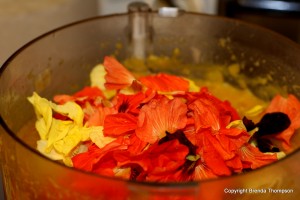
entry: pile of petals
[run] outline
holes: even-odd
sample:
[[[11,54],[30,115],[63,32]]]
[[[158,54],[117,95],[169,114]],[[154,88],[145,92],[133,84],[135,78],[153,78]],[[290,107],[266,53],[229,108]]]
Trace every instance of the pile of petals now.
[[[213,95],[204,87],[200,88],[192,81],[186,78],[164,73],[146,75],[137,78],[113,57],[106,56],[103,63],[96,66],[90,74],[91,85],[86,87],[72,95],[55,95],[53,102],[41,97],[36,92],[28,99],[34,107],[37,116],[36,127],[41,139],[37,142],[37,149],[46,156],[55,160],[61,160],[68,166],[106,176],[110,176],[139,181],[169,182],[188,181],[194,181],[231,175],[254,169],[273,162],[286,154],[282,153],[290,148],[290,139],[300,126],[300,103],[296,97],[292,95],[286,97],[276,96],[264,111],[261,121],[256,123],[238,114],[228,101],[222,101]],[[283,143],[282,147],[276,147],[272,142],[273,138]]]

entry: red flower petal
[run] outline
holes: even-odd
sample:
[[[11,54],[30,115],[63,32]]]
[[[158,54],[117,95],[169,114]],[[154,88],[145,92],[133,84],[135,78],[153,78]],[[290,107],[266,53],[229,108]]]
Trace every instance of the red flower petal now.
[[[135,79],[133,75],[120,63],[114,58],[112,57],[107,56],[104,58],[104,62],[103,64],[107,73],[105,76],[106,84],[105,82],[105,87],[108,89],[122,89],[127,87],[131,85]]]
[[[187,107],[181,99],[177,98],[170,100],[163,96],[159,99],[153,99],[147,104],[142,107],[138,119],[138,126],[136,130],[136,135],[142,140],[146,142],[153,143],[162,138],[166,135],[166,131],[173,134],[176,130],[184,128],[186,124],[187,120],[186,114],[187,112]]]
[[[78,169],[80,169],[86,171],[97,171],[106,170],[104,169],[99,169],[102,167],[106,168],[107,165],[102,165],[97,163],[101,163],[103,158],[106,162],[108,158],[115,159],[110,155],[116,151],[121,151],[127,149],[128,145],[126,141],[125,142],[123,137],[118,137],[118,138],[104,147],[100,149],[96,144],[91,144],[93,145],[89,146],[88,151],[83,153],[78,154],[73,157],[72,158],[73,166]],[[106,156],[109,155],[111,156]]]
[[[140,154],[135,156],[130,156],[125,153],[120,154],[116,157],[119,163],[119,166],[124,167],[133,167],[137,165],[141,168],[140,174],[136,178],[141,181],[145,181],[145,179],[149,181],[165,181],[167,180],[176,181],[172,175],[177,172],[177,171],[184,163],[189,150],[186,146],[181,144],[178,140],[171,140],[160,144],[156,143],[151,146]]]
[[[127,151],[131,153],[132,155],[136,155],[141,153],[146,147],[148,143],[143,141],[136,136],[136,134],[133,134],[129,136],[130,144],[129,143]]]
[[[156,144],[150,147],[146,154],[147,158],[149,156],[151,161],[147,177],[147,180],[152,181],[160,179],[161,180],[165,180],[165,176],[168,175],[175,173],[184,163],[189,152],[189,148],[184,145],[180,144],[178,140],[172,140],[158,145]]]
[[[225,147],[226,146],[225,142],[221,142],[228,140],[229,143],[233,146],[232,149],[233,150],[239,149],[244,144],[248,142],[250,138],[250,135],[244,130],[236,128],[222,128],[216,136],[220,143],[224,145],[222,146]]]
[[[217,150],[216,151],[215,146],[210,139],[211,135],[210,133],[206,132],[203,136],[203,143],[201,151],[203,151],[202,154],[203,160],[208,167],[215,173],[213,174],[219,175],[217,176],[231,175],[231,172],[227,166],[224,160]]]
[[[157,143],[151,146],[145,153],[149,155],[146,156],[150,156],[150,157],[152,161],[151,166],[152,166],[151,173],[163,173],[170,170],[175,170],[179,167],[185,162],[187,154],[189,153],[189,148],[182,144],[176,139],[161,143],[163,144],[157,144]]]
[[[228,167],[233,171],[236,173],[238,173],[242,172],[243,168],[243,165],[239,155],[236,155],[236,156],[229,160],[226,160],[225,162]]]
[[[77,92],[73,95],[75,98],[86,97],[93,99],[99,97],[99,96],[104,97],[103,92],[97,87],[84,87],[81,91]]]
[[[293,95],[288,95],[287,99],[279,95],[278,95],[273,98],[273,99],[268,107],[265,112],[267,113],[276,112],[282,112],[288,115],[291,121],[291,123],[289,127],[281,133],[274,136],[276,138],[283,141],[283,146],[286,150],[290,150],[290,141],[295,132],[295,130],[300,128],[300,103],[298,99]]]
[[[95,144],[94,144],[89,147],[88,151],[84,153],[78,154],[76,156],[72,157],[73,166],[78,169],[80,169],[86,171],[92,171],[94,164],[98,162],[99,161],[102,150],[98,148]]]
[[[139,108],[141,104],[144,100],[146,98],[144,94],[140,92],[139,93],[132,95],[118,94],[114,100],[112,101],[116,101],[115,104],[116,104],[115,107],[118,112],[127,113],[138,114],[139,112]]]
[[[188,103],[188,108],[193,111],[193,116],[195,120],[195,124],[196,132],[203,128],[210,128],[214,131],[218,131],[221,128],[225,128],[231,121],[236,120],[240,118],[238,115],[236,110],[230,106],[229,102],[224,102],[218,99],[207,92],[202,92],[198,93],[187,93],[187,97],[191,103]]]
[[[265,165],[269,164],[278,160],[277,156],[274,152],[274,154],[268,154],[260,152],[259,149],[247,143],[239,149],[238,153],[242,161],[245,168],[250,167],[251,169],[255,169]]]
[[[118,136],[123,135],[135,130],[137,126],[137,117],[127,113],[116,113],[118,114],[107,115],[104,120],[104,127],[103,132],[104,136]]]
[[[58,104],[64,104],[69,101],[74,101],[74,97],[70,95],[62,94],[60,95],[55,95],[53,98],[54,102],[56,102]]]
[[[69,101],[75,101],[80,103],[81,104],[82,104],[87,101],[93,101],[97,98],[102,97],[100,98],[104,98],[103,92],[97,87],[84,87],[83,89],[79,91],[72,95],[56,95],[54,96],[54,100],[56,103],[63,104]]]
[[[146,76],[139,79],[140,82],[148,88],[150,88],[157,91],[169,92],[178,91],[188,91],[189,87],[189,82],[186,80],[180,77],[163,73],[158,73],[160,74]]]
[[[196,181],[208,179],[213,178],[217,178],[218,176],[209,168],[205,165],[206,164],[199,161],[199,163],[195,168],[194,174],[193,175],[193,179]]]

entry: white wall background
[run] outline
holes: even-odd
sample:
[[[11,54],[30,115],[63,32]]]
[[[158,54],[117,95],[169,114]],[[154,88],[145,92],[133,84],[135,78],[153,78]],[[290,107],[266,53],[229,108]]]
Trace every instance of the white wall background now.
[[[8,57],[27,42],[40,35],[53,29],[66,24],[72,22],[98,14],[97,5],[97,0],[0,0],[0,67]]]

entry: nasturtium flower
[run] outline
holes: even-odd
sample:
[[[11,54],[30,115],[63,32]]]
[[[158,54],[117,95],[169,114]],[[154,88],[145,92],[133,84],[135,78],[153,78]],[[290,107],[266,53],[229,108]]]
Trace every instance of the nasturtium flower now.
[[[48,124],[49,127],[45,132],[45,128],[41,129],[39,123],[37,123],[37,129],[40,135],[43,136],[39,145],[39,150],[43,151],[43,154],[56,159],[60,158],[64,158],[70,155],[73,149],[82,142],[85,141],[90,140],[90,133],[93,133],[98,130],[97,127],[83,127],[83,120],[84,114],[80,106],[73,101],[69,101],[62,105],[58,105],[47,100],[35,93],[30,97],[28,99],[33,105],[39,118],[39,122],[45,122],[49,121],[52,122]],[[52,114],[54,112],[67,117],[66,120],[57,119],[53,118]],[[45,107],[42,109],[40,108]]]
[[[135,81],[136,80],[134,76],[119,62],[114,58],[109,56],[107,56],[104,58],[104,62],[103,64],[105,68],[106,72],[105,79],[105,88],[110,89],[122,89],[131,86],[134,80]]]
[[[82,139],[82,133],[78,127],[74,126],[69,130],[67,135],[61,139],[53,143],[53,147],[57,150],[56,151],[64,155],[65,156],[69,155],[74,148],[79,144]]]
[[[210,132],[206,131],[201,134],[203,134],[202,139],[202,143],[201,147],[199,151],[201,161],[204,162],[206,167],[210,168],[213,173],[219,176],[231,175],[231,171],[228,167],[225,162],[225,160],[221,154],[220,156],[220,154],[216,147],[214,143],[215,141],[210,139],[214,138],[213,137]]]
[[[56,150],[52,148],[49,152],[49,150],[46,150],[48,145],[48,141],[46,140],[38,140],[37,143],[37,149],[40,153],[49,158],[53,160],[63,160],[64,158],[64,156],[56,151]]]
[[[80,104],[84,104],[84,102],[89,101],[90,103],[94,102],[97,98],[105,98],[103,92],[97,87],[92,87],[86,86],[81,90],[77,92],[72,95],[64,95],[66,94],[60,95],[55,95],[53,99],[56,103],[60,104],[64,104],[69,101],[73,101],[78,103]]]
[[[176,140],[171,140],[161,144],[155,144],[150,147],[145,153],[145,157],[149,157],[150,163],[148,163],[148,169],[147,173],[146,180],[151,181],[173,181],[167,179],[168,175],[171,175],[177,171],[183,165],[186,160],[186,156],[187,156],[189,151],[187,147],[179,142],[179,141],[175,139]]]
[[[104,65],[102,64],[98,64],[91,70],[90,75],[91,86],[93,87],[97,87],[101,90],[104,91],[106,90],[105,85],[104,87],[106,81],[105,80],[106,71]]]
[[[103,126],[106,116],[111,114],[115,114],[117,113],[116,109],[112,107],[108,107],[101,104],[102,105],[97,106],[97,107],[89,105],[88,107],[86,106],[84,110],[85,112],[85,125],[89,127],[96,126]]]
[[[105,86],[106,79],[105,81],[106,72],[105,68],[103,64],[98,64],[91,70],[90,75],[91,87],[97,87],[102,91],[104,96],[108,99],[109,99],[115,96],[116,94],[116,90],[107,90]]]
[[[194,170],[193,177],[192,181],[197,181],[209,179],[216,178],[218,177],[211,169],[207,167],[205,163],[203,163],[200,161],[199,160]]]
[[[150,75],[139,78],[139,80],[142,84],[148,88],[150,88],[157,91],[167,92],[180,91],[188,91],[189,89],[189,81],[185,79],[178,76],[168,74],[164,73],[160,73],[155,75]]]
[[[258,148],[251,145],[252,144],[245,143],[238,151],[238,153],[245,169],[249,168],[251,169],[255,169],[265,165],[269,164],[278,160],[277,154],[275,153],[264,153],[260,152]]]
[[[200,87],[196,85],[196,84],[193,80],[189,79],[186,78],[186,79],[189,83],[189,87],[188,91],[191,92],[199,92],[200,91]]]
[[[232,121],[240,119],[240,118],[236,110],[232,107],[228,101],[222,101],[208,92],[207,88],[202,88],[200,92],[196,93],[186,93],[187,104],[189,109],[193,111],[193,116],[195,119],[195,125],[197,131],[202,128],[206,128],[210,127],[213,130],[218,130],[222,127],[225,127]]]
[[[52,122],[51,128],[50,128],[47,140],[47,147],[48,151],[52,149],[53,148],[53,144],[57,143],[56,142],[61,140],[67,136],[71,128],[72,129],[74,126],[74,122],[69,120],[61,120],[53,119]]]
[[[133,131],[134,132],[137,127],[137,117],[131,114],[127,113],[116,113],[118,114],[114,114],[108,115],[106,116],[104,122],[104,129],[103,131],[105,136],[113,136],[111,137],[127,134]]]
[[[131,155],[126,152],[116,152],[115,157],[118,162],[118,166],[122,168],[130,168],[130,179],[135,180],[160,181],[162,182],[175,180],[171,177],[179,170],[186,160],[185,158],[188,154],[189,151],[187,147],[179,142],[176,138],[173,140],[167,141],[161,144],[156,142],[148,148],[142,152],[138,154]]]
[[[120,94],[116,95],[116,96],[112,101],[114,104],[115,109],[120,113],[129,113],[133,114],[138,115],[140,107],[144,100],[145,100],[146,96],[144,93],[140,92],[138,92],[138,93],[130,95]]]
[[[58,113],[67,117],[74,121],[74,123],[80,126],[84,125],[83,124],[83,122],[84,114],[82,108],[77,104],[71,101],[69,101],[64,104],[60,105],[53,103],[51,103],[51,108],[52,108],[54,112]]]
[[[94,143],[90,145],[89,144],[88,151],[76,155],[71,158],[73,163],[74,167],[85,171],[89,171],[93,172],[97,171],[99,172],[103,172],[103,169],[100,168],[104,166],[100,163],[103,161],[110,163],[114,162],[116,164],[116,160],[113,155],[120,151],[127,150],[128,146],[127,138],[121,137],[117,137],[119,138],[114,139],[110,142],[109,142],[105,145],[100,147],[96,144]],[[118,165],[116,165],[110,169],[113,174],[113,168],[114,168]],[[101,174],[104,175],[106,174]]]
[[[35,91],[31,97],[28,97],[28,101],[33,105],[37,119],[35,123],[36,130],[38,131],[39,135],[42,140],[46,140],[47,137],[52,123],[52,116],[53,112],[52,111],[51,104],[47,99],[40,97]]]
[[[280,112],[287,114],[291,122],[290,126],[285,130],[282,132],[278,134],[274,135],[274,137],[282,141],[283,141],[283,146],[286,150],[290,151],[291,150],[291,146],[290,141],[293,135],[295,134],[296,130],[300,128],[300,102],[295,96],[290,94],[286,97],[283,97],[279,95],[275,96],[272,100],[270,104],[265,111],[265,113]]]
[[[187,117],[186,115],[187,111],[187,107],[185,103],[179,98],[175,98],[171,100],[163,96],[159,96],[158,98],[152,100],[147,104],[142,107],[138,117],[138,122],[137,127],[135,131],[138,137],[142,140],[150,143],[154,143],[165,136],[167,131],[171,134],[180,129],[183,129],[186,125],[187,121]]]

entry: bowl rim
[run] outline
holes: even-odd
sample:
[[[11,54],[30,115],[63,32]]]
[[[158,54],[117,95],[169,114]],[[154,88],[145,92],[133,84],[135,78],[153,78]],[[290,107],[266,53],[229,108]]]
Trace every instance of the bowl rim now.
[[[93,177],[102,179],[106,179],[114,181],[123,182],[141,186],[160,187],[170,188],[177,187],[193,187],[197,186],[202,183],[211,182],[216,182],[222,180],[230,179],[234,177],[243,176],[248,175],[272,166],[283,161],[292,157],[296,154],[300,153],[300,148],[298,148],[279,160],[249,172],[239,174],[235,174],[228,176],[207,179],[199,181],[177,182],[157,182],[137,181],[122,179],[117,177],[113,177],[101,175],[94,173],[85,171],[72,167],[68,167],[65,165],[56,161],[50,159],[40,153],[35,149],[31,147],[20,139],[10,128],[5,121],[0,112],[0,123],[6,135],[7,134],[20,145],[25,149],[29,151],[43,159],[47,162],[51,162],[65,169],[74,171],[74,172]],[[85,19],[80,20],[70,23],[64,25],[46,32],[26,43],[14,52],[3,64],[0,68],[0,80],[3,73],[10,63],[17,56],[24,50],[31,45],[48,36],[59,31],[72,27],[96,20],[96,21],[109,18],[127,16],[129,13],[118,13],[106,15],[90,17]],[[266,32],[266,33],[283,41],[289,45],[300,50],[300,45],[288,38],[280,34],[268,29],[255,24],[250,23],[239,20],[226,17],[222,16],[206,14],[202,13],[190,12],[183,11],[183,14],[188,14],[193,16],[202,17],[213,18],[217,20],[222,20],[231,23],[237,23],[240,25],[246,26],[250,28],[255,29],[261,32]],[[156,11],[152,11],[153,13],[157,13]]]

